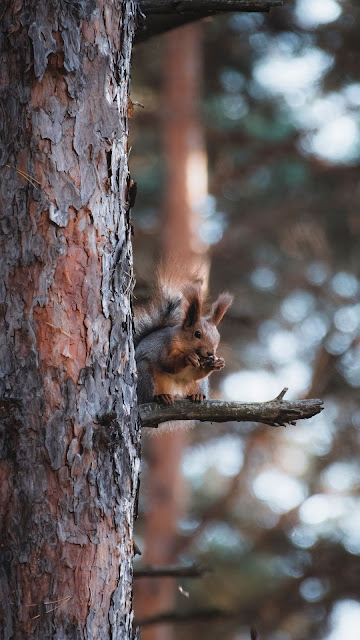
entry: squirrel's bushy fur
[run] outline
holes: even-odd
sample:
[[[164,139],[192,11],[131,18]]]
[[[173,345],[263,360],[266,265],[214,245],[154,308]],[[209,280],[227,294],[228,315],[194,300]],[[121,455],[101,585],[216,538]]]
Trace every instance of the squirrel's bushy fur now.
[[[135,348],[146,336],[164,327],[175,326],[181,322],[183,316],[185,299],[183,293],[183,287],[177,281],[176,274],[166,273],[160,266],[157,272],[157,278],[152,297],[148,303],[135,310],[134,319],[135,334],[134,339]]]
[[[208,396],[208,375],[214,371],[221,369],[225,364],[222,358],[215,356],[220,337],[216,328],[232,301],[232,296],[228,293],[221,294],[211,308],[208,314],[204,315],[204,299],[201,279],[196,272],[188,270],[186,276],[184,265],[179,264],[171,270],[159,269],[154,293],[149,303],[135,311],[134,317],[136,356],[138,372],[138,398],[140,403],[155,400],[164,404],[171,404],[175,398],[189,398],[193,401],[200,401]]]

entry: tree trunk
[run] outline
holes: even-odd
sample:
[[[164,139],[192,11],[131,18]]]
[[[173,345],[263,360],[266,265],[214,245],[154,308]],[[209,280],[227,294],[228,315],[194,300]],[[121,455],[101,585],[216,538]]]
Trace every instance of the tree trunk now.
[[[165,47],[164,53],[163,124],[163,146],[166,164],[166,182],[161,223],[162,229],[162,253],[167,256],[181,256],[182,261],[187,260],[194,263],[207,252],[208,246],[201,240],[199,232],[202,211],[206,204],[207,190],[207,156],[205,146],[203,127],[199,112],[203,70],[202,65],[202,43],[203,25],[194,23],[164,36]]]
[[[139,469],[139,434],[135,407],[135,372],[130,305],[132,282],[131,232],[127,199],[127,111],[129,68],[135,9],[133,0],[80,0],[69,2],[11,0],[1,8],[0,47],[2,80],[0,90],[0,256],[1,262],[0,313],[0,640],[50,639],[131,639],[132,527]]]

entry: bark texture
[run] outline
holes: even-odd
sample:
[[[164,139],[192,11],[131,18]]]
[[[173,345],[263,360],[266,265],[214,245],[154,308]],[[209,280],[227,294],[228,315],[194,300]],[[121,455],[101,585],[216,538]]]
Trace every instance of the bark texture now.
[[[0,537],[0,640],[50,639],[120,639],[132,637],[132,528],[139,467],[139,435],[135,406],[135,375],[130,302],[132,279],[131,227],[127,199],[127,110],[129,69],[135,10],[133,0],[78,0],[74,2],[38,0],[14,0],[1,7],[0,36],[1,75],[0,94],[0,260]]]

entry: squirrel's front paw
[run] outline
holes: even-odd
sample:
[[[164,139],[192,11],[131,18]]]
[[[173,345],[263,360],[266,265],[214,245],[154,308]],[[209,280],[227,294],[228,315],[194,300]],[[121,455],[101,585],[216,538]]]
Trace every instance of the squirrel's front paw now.
[[[194,368],[199,368],[200,366],[200,360],[199,356],[195,353],[189,354],[191,355],[186,356],[185,360],[187,364],[196,367]]]
[[[210,356],[207,358],[205,358],[202,364],[203,368],[208,370],[211,371],[218,370],[222,369],[225,365],[225,363],[224,359],[219,357],[214,356]]]
[[[189,395],[188,398],[189,399],[193,402],[201,402],[206,399],[206,395],[202,393],[194,393],[196,394]]]
[[[174,400],[172,395],[168,394],[159,394],[154,396],[154,401],[160,404],[166,405],[173,404]]]
[[[223,358],[217,357],[219,358],[215,358],[214,363],[213,361],[212,367],[214,370],[218,370],[222,369],[225,365],[225,361]]]

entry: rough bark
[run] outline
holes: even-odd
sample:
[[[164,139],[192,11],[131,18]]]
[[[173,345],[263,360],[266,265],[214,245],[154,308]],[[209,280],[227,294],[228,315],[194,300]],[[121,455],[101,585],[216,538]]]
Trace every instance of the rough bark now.
[[[0,26],[1,83],[0,90],[0,232],[1,280],[0,284],[0,640],[49,639],[131,639],[132,527],[139,466],[139,439],[135,405],[135,366],[131,335],[130,293],[132,286],[131,228],[127,200],[127,111],[129,68],[135,9],[133,0],[78,0],[72,3],[16,0],[2,6]]]

